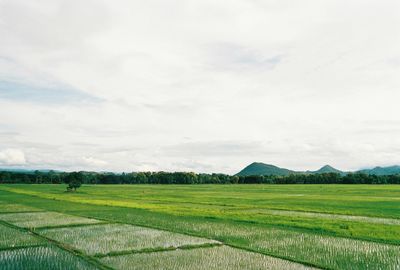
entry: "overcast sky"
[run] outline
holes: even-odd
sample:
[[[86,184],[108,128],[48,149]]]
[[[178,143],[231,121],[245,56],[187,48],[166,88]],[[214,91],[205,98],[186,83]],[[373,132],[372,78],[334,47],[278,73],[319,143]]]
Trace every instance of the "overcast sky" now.
[[[0,0],[0,167],[13,167],[126,171],[156,170],[235,173],[255,160],[293,169],[316,169],[326,164],[345,170],[381,165],[400,164],[400,0],[229,0],[145,0]]]

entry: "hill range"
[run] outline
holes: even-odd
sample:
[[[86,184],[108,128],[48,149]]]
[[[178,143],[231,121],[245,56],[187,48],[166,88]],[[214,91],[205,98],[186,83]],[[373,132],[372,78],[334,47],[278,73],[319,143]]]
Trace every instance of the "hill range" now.
[[[274,165],[259,162],[255,162],[242,169],[239,173],[235,174],[239,176],[262,175],[269,175],[286,176],[292,174],[313,174],[332,173],[336,173],[344,175],[350,173],[363,173],[373,175],[393,175],[400,174],[400,166],[377,167],[370,169],[364,169],[356,171],[342,171],[335,168],[329,165],[326,165],[315,171],[298,171],[292,170],[285,168],[278,167]]]

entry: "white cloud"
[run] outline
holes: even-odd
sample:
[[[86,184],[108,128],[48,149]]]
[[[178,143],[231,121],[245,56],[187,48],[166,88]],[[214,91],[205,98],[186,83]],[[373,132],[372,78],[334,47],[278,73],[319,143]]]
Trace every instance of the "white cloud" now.
[[[85,165],[91,167],[103,167],[108,164],[107,163],[107,162],[96,158],[90,157],[83,157],[82,160],[84,164]]]
[[[18,149],[7,149],[0,151],[0,164],[3,165],[12,165],[10,166],[17,165],[25,165],[26,163],[25,156],[23,151]]]
[[[0,87],[0,145],[24,150],[30,165],[72,170],[93,166],[106,170],[176,170],[193,169],[234,173],[247,163],[257,160],[298,169],[316,168],[327,163],[344,169],[400,163],[399,93],[400,23],[398,0],[308,0],[299,2],[267,0],[200,1],[188,0],[163,1],[159,0],[141,1],[116,0],[92,1],[64,0],[0,0]],[[12,81],[30,88],[27,96],[19,88],[6,83]],[[102,102],[75,102],[89,97]],[[69,86],[66,93],[59,86]]]

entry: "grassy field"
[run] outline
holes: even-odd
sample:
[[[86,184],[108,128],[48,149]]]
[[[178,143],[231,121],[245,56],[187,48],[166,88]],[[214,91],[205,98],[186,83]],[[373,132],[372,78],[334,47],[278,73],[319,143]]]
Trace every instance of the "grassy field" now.
[[[220,269],[224,265],[231,269],[305,269],[310,268],[333,269],[400,269],[400,186],[392,185],[89,185],[81,187],[77,193],[65,193],[65,185],[0,185],[0,230],[15,237],[1,238],[0,259],[12,268],[13,262],[23,264],[32,259],[29,254],[45,261],[49,269],[60,269],[59,264],[49,265],[60,254],[62,261],[76,257],[76,269],[86,264],[99,269],[142,269],[201,269],[198,265],[207,265],[207,269]]]

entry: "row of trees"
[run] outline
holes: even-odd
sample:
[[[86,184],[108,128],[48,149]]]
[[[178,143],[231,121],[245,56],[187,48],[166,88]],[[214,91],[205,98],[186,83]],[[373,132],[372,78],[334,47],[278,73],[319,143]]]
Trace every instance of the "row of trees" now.
[[[54,171],[44,172],[39,171],[31,172],[20,172],[0,171],[0,183],[30,183],[34,184],[49,183],[53,184],[68,183],[72,190],[81,183],[86,184],[262,184],[260,183],[269,184],[400,184],[400,175],[392,175],[384,176],[370,175],[359,173],[353,173],[342,175],[336,173],[316,174],[294,174],[287,176],[261,176],[257,175],[253,176],[234,176],[223,174],[198,174],[190,172],[149,172],[127,173],[118,174],[112,173],[80,172],[58,172]]]

